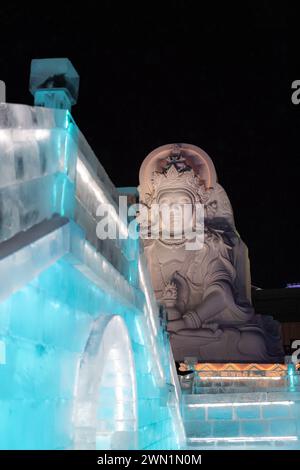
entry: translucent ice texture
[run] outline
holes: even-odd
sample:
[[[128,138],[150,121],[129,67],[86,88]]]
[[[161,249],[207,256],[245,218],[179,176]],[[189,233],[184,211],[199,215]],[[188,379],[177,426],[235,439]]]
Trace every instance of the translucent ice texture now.
[[[0,365],[0,449],[135,448],[178,448],[184,437],[179,409],[180,391],[175,387],[177,378],[170,368],[170,347],[159,314],[139,242],[126,238],[126,220],[120,218],[118,208],[118,193],[67,110],[0,104],[0,342],[5,344],[5,363]],[[122,240],[99,240],[96,235],[97,207],[110,203],[109,216],[116,224],[119,232],[125,236]]]
[[[0,278],[4,280],[0,285],[0,299],[4,299],[25,285],[40,273],[69,251],[69,227],[66,225],[50,233],[43,237],[3,258],[0,263]]]
[[[241,393],[236,392],[216,394],[198,394],[184,396],[183,411],[187,436],[190,449],[195,448],[225,449],[258,449],[262,450],[291,449],[299,449],[299,433],[297,425],[300,407],[300,394],[283,391],[271,392]]]
[[[88,266],[84,272],[78,270],[76,263],[69,263],[74,254],[69,253],[37,276],[32,273],[33,280],[0,303],[0,337],[5,338],[7,362],[0,369],[2,413],[6,409],[8,414],[3,417],[9,436],[0,433],[0,448],[102,448],[109,444],[109,448],[148,447],[161,438],[173,448],[178,446],[174,425],[174,413],[179,404],[168,400],[169,393],[167,383],[158,376],[158,369],[164,366],[164,358],[155,356],[153,351],[158,340],[149,335],[149,323],[135,305],[131,305],[120,289],[118,296],[111,294],[103,281],[93,282],[88,275]],[[103,335],[104,328],[113,319],[120,329],[115,326],[110,334]],[[113,283],[113,271],[106,271],[106,278]],[[25,439],[23,433],[28,430],[33,434]],[[34,420],[36,426],[31,428],[30,414]],[[46,435],[43,431],[44,426],[52,430]],[[167,355],[168,348],[162,354]]]
[[[72,218],[84,229],[87,239],[100,252],[126,277],[131,269],[129,262],[134,256],[131,240],[99,240],[96,233],[97,219],[97,208],[103,204],[110,204],[110,216],[126,237],[126,224],[118,218],[118,193],[90,147],[72,119],[69,111],[0,103],[0,241],[9,239],[21,230],[25,230],[56,213]]]

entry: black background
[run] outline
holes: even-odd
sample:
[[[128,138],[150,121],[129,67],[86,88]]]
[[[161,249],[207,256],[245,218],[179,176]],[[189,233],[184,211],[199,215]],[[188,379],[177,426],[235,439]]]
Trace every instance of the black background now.
[[[0,78],[6,82],[8,102],[32,104],[33,100],[28,90],[30,64],[31,58],[67,57],[72,61],[81,78],[79,101],[72,111],[76,121],[116,186],[137,186],[139,166],[146,155],[157,146],[172,142],[186,142],[200,146],[212,157],[221,183],[231,199],[239,232],[249,248],[253,283],[262,287],[283,287],[288,282],[300,281],[298,245],[300,241],[298,226],[300,118],[300,107],[291,103],[291,82],[300,78],[300,54],[297,50],[300,17],[292,2],[253,1],[244,2],[240,8],[238,2],[209,3],[201,1],[143,2],[106,2],[102,0],[91,5],[81,3],[8,4],[0,6]]]

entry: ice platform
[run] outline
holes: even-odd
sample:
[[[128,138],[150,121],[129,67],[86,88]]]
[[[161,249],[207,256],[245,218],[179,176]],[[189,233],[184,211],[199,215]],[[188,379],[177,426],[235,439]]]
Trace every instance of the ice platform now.
[[[194,364],[195,375],[193,386],[189,393],[183,395],[183,401],[182,410],[187,440],[187,449],[274,449],[300,449],[300,374],[293,365],[275,364]]]

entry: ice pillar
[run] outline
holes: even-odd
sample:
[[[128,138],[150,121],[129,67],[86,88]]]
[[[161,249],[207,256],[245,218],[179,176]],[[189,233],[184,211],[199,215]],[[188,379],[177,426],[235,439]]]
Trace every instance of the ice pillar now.
[[[53,59],[35,59],[31,62],[30,85],[30,90],[34,98],[34,102],[35,106],[39,106],[51,108],[66,109],[70,111],[72,106],[77,102],[79,86],[79,75],[68,58],[55,58]]]

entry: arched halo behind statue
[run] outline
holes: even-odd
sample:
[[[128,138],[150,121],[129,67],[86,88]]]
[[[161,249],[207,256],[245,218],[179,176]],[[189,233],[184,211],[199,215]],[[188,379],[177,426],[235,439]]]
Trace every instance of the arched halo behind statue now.
[[[172,205],[191,204],[194,209],[198,201],[204,206],[204,242],[200,249],[191,251],[186,249],[186,240],[172,236],[167,240],[163,239],[160,231],[158,238],[145,240],[144,247],[156,299],[165,306],[168,314],[168,329],[175,360],[182,360],[187,356],[196,356],[201,362],[282,362],[283,352],[279,324],[268,316],[255,315],[251,302],[251,287],[250,268],[247,248],[236,231],[232,207],[225,191],[218,182],[214,164],[206,152],[196,146],[182,143],[164,145],[151,152],[142,163],[139,175],[140,183],[139,188],[140,200],[150,211],[152,204],[167,204]]]
[[[194,174],[198,176],[203,182],[205,185],[206,189],[214,188],[217,182],[217,178],[214,165],[208,154],[198,147],[188,144],[168,144],[159,147],[151,152],[144,160],[140,168],[139,176],[140,188],[140,198],[143,202],[146,193],[151,192],[151,183],[154,172],[162,172],[167,167],[170,160],[183,162],[193,170]]]

